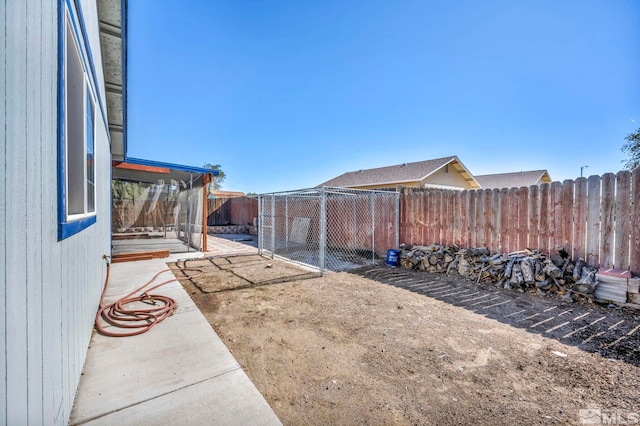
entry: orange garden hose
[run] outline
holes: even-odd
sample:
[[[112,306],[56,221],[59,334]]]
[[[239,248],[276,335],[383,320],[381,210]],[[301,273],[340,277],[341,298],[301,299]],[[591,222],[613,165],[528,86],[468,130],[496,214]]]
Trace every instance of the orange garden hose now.
[[[159,287],[172,282],[197,278],[203,274],[204,270],[193,268],[181,268],[182,271],[196,271],[194,275],[181,278],[172,278],[156,284],[145,290],[147,286],[151,285],[160,275],[171,270],[167,269],[160,271],[146,283],[109,305],[103,305],[110,273],[110,264],[107,262],[107,272],[98,310],[95,319],[95,325],[98,332],[103,335],[113,337],[124,337],[138,335],[148,331],[171,315],[176,306],[175,300],[170,297],[149,293]],[[150,305],[150,308],[143,308],[127,309],[126,306],[137,301]],[[103,322],[115,327],[132,331],[117,333],[105,329]],[[133,295],[142,291],[137,297]]]

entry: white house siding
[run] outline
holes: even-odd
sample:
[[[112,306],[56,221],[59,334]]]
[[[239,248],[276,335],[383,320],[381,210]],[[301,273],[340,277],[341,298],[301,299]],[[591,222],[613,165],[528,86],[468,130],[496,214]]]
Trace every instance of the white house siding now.
[[[3,1],[0,7],[0,46],[6,46],[0,59],[0,89],[5,100],[0,103],[0,138],[2,142],[0,154],[0,306],[3,312],[0,316],[0,375],[5,379],[0,391],[0,424],[67,424],[92,330],[92,326],[106,272],[102,256],[110,252],[110,150],[106,126],[99,111],[96,120],[96,160],[97,222],[75,235],[58,242],[57,153],[58,111],[57,107],[58,69],[58,2],[50,0]],[[82,0],[82,8],[98,77],[100,94],[104,103],[104,92],[95,2]]]

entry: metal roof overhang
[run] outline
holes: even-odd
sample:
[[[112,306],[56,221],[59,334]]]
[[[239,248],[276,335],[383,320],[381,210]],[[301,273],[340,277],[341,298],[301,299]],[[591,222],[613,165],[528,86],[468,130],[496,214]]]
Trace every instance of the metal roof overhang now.
[[[112,179],[129,181],[134,182],[155,183],[161,180],[167,181],[174,180],[187,183],[191,181],[197,186],[202,186],[203,183],[208,183],[211,176],[219,176],[219,171],[205,168],[187,166],[175,164],[141,159],[127,158],[127,161],[113,161],[112,166]]]

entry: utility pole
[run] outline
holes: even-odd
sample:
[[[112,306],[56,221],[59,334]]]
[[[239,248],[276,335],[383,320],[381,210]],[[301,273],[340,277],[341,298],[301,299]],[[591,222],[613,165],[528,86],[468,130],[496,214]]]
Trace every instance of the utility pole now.
[[[580,169],[580,177],[583,177],[583,169],[587,168],[589,166],[587,165],[583,166],[581,166]]]

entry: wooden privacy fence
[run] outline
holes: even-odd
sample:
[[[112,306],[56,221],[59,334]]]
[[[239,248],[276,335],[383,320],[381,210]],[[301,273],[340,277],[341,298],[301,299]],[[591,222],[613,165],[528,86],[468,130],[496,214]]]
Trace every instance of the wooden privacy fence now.
[[[112,227],[115,232],[122,229],[141,228],[141,227],[158,229],[167,225],[172,226],[176,223],[174,216],[178,202],[174,201],[128,200],[113,200],[112,207]]]
[[[178,201],[124,200],[114,200],[112,207],[112,223],[114,229],[147,227],[160,228],[169,225],[174,225],[174,215]],[[258,216],[258,199],[247,197],[238,197],[236,198],[218,198],[208,200],[208,212],[207,225],[211,226],[229,223],[240,225],[252,224],[253,218]],[[182,214],[187,214],[185,209]]]
[[[400,202],[400,242],[412,244],[454,244],[464,247],[484,246],[495,252],[511,252],[526,248],[537,249],[548,255],[563,247],[573,259],[584,258],[589,265],[607,268],[629,269],[635,274],[640,274],[640,168],[632,172],[624,171],[596,176],[530,187],[457,191],[432,189],[416,190],[404,189]]]
[[[217,198],[208,200],[208,210],[209,214],[207,220],[207,225],[209,226],[230,224],[241,225],[253,224],[253,219],[258,216],[258,202],[257,198],[245,197],[238,197],[234,198]]]

